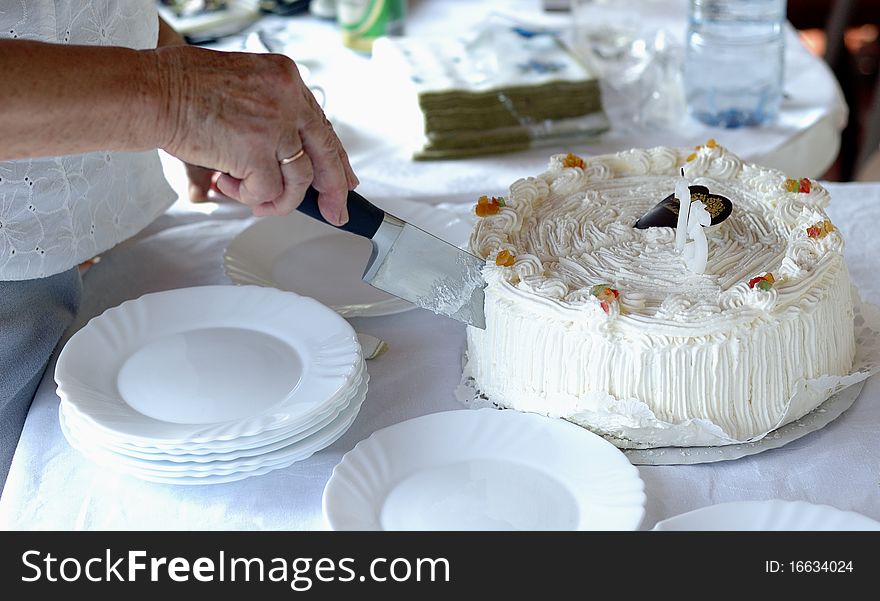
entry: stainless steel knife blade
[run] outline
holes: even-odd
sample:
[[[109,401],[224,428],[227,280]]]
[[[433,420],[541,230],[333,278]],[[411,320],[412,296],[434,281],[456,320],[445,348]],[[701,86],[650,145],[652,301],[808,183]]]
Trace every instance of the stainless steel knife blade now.
[[[485,261],[378,208],[355,191],[349,191],[346,199],[349,216],[347,223],[335,227],[347,232],[370,239],[372,243],[372,253],[363,277],[366,283],[438,314],[445,315],[485,330],[483,269]],[[297,210],[323,223],[328,223],[321,213],[318,203],[319,191],[309,185]]]
[[[483,269],[485,261],[451,244],[391,215],[386,213],[382,224],[372,238],[374,250],[362,280],[375,287],[438,314],[444,315],[485,330]]]

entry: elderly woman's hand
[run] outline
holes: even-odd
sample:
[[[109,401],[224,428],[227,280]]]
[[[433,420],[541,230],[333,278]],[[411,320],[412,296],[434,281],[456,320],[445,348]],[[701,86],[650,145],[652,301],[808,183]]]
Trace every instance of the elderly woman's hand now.
[[[287,214],[297,207],[310,183],[319,191],[319,206],[324,217],[331,223],[342,224],[348,219],[345,203],[347,192],[358,184],[344,149],[313,95],[303,82],[293,61],[281,55],[217,52],[193,47],[175,46],[155,50],[155,62],[163,97],[159,126],[162,148],[185,162],[222,172],[216,184],[219,191],[249,206],[256,216]],[[297,159],[282,165],[283,159],[297,155],[302,149],[305,153]]]

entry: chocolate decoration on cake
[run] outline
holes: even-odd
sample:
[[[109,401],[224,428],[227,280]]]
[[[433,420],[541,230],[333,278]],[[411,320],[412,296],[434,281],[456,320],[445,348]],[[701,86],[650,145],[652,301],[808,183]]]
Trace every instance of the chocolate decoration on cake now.
[[[652,227],[667,227],[676,228],[679,209],[679,202],[674,194],[670,194],[644,215],[634,224],[634,228],[645,229]],[[732,203],[728,198],[715,194],[710,193],[707,187],[699,185],[693,185],[688,187],[691,193],[691,201],[702,201],[711,217],[711,226],[717,225],[729,217],[732,211]]]

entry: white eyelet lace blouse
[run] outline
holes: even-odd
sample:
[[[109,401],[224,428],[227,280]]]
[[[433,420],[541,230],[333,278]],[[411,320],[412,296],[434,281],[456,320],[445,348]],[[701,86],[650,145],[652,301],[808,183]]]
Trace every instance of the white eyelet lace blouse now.
[[[0,281],[32,279],[60,273],[110,248],[141,230],[169,207],[176,195],[165,181],[157,151],[131,153],[100,151],[77,155],[0,162]],[[0,0],[0,38],[22,39],[68,44],[122,46],[138,49],[155,48],[158,35],[158,17],[155,0]]]

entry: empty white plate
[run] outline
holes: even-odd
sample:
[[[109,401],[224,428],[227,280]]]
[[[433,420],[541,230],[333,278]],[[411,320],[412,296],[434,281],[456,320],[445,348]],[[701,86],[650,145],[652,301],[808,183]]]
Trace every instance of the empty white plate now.
[[[253,286],[205,286],[148,294],[105,311],[72,336],[60,353],[55,373],[60,398],[96,428],[141,444],[182,444],[234,439],[308,422],[328,409],[362,366],[361,350],[354,329],[336,313],[314,300],[276,289]]]
[[[345,316],[376,316],[394,314],[414,308],[411,303],[390,295],[365,283],[361,279],[372,250],[372,242],[321,223],[298,212],[289,215],[258,220],[232,240],[224,256],[225,273],[236,283],[274,287],[314,298]],[[471,226],[453,214],[425,204],[396,200],[382,203],[382,208],[445,240],[460,246],[467,245]]]
[[[562,420],[508,410],[481,409],[443,412],[412,419],[377,431],[344,456],[324,489],[323,510],[327,524],[335,530],[636,530],[644,514],[645,495],[639,473],[616,447],[594,434]]]
[[[652,530],[659,531],[819,531],[880,530],[880,523],[860,514],[848,511],[843,511],[830,506],[813,504],[801,501],[766,500],[723,503],[705,507],[658,522]]]

